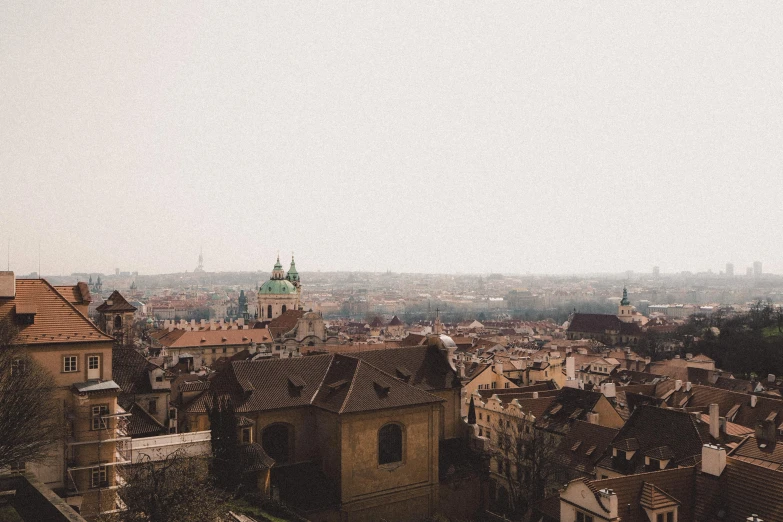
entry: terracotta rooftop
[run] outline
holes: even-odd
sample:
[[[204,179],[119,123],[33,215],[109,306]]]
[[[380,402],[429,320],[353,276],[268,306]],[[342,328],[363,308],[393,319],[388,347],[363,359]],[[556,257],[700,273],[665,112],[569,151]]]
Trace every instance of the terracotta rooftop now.
[[[100,313],[127,312],[135,312],[137,309],[133,306],[121,295],[119,291],[115,290],[104,302],[95,309]]]
[[[296,325],[298,321],[306,312],[302,310],[288,310],[270,321],[267,328],[271,336],[275,338],[279,337],[292,330]]]
[[[13,322],[16,307],[31,309],[35,311],[34,324],[19,325],[19,343],[31,345],[36,344],[99,342],[113,341],[113,339],[105,334],[75,308],[72,303],[44,279],[16,279],[16,298],[0,299],[0,318],[9,317]]]
[[[163,330],[157,332],[153,335],[160,344],[168,348],[198,348],[234,345],[249,345],[253,342],[260,343],[271,343],[272,338],[268,329],[229,329],[211,330],[207,328],[192,331],[177,329],[171,331]]]

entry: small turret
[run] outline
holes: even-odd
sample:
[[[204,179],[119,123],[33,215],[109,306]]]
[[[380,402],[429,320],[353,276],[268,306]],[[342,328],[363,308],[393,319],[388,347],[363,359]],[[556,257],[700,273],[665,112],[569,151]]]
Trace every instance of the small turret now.
[[[271,279],[276,280],[282,280],[286,278],[280,262],[279,255],[278,255],[276,263],[274,266]]]
[[[292,254],[292,258],[289,270],[286,279],[293,283],[297,287],[299,287],[300,281],[299,275],[296,268],[294,258]]]

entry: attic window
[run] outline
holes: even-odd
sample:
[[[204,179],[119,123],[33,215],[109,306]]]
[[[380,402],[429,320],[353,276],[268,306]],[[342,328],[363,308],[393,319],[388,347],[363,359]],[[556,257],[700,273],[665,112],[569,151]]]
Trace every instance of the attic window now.
[[[329,391],[335,392],[342,388],[343,387],[349,383],[346,379],[342,379],[327,385],[327,387],[331,390]]]
[[[577,451],[580,446],[582,442],[583,441],[578,441],[571,447],[571,451]]]
[[[402,380],[406,382],[408,382],[411,376],[411,372],[406,368],[403,366],[398,366],[395,370],[398,377]]]
[[[570,414],[569,419],[577,419],[583,412],[583,410],[581,408],[577,408],[577,409],[573,411],[571,415]]]
[[[596,447],[597,446],[592,446],[585,452],[585,456],[591,456],[594,451],[595,451]]]
[[[305,382],[300,376],[296,375],[290,375],[292,376],[288,376],[288,382],[290,386],[296,388],[300,389],[304,388],[306,384]]]
[[[551,410],[549,413],[551,414],[555,414],[559,412],[562,408],[562,405],[560,404],[556,404]]]
[[[384,397],[388,395],[390,390],[390,385],[381,381],[382,382],[377,381],[373,383],[375,389],[379,396]]]

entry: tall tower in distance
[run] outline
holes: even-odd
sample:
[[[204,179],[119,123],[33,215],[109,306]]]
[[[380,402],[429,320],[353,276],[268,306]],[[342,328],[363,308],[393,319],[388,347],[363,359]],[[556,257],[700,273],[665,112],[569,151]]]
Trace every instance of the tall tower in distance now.
[[[652,274],[655,279],[659,278],[660,274],[660,270],[659,266],[653,266],[652,270]]]
[[[200,253],[198,259],[198,265],[194,271],[195,272],[199,273],[203,273],[204,272],[203,265],[203,246],[200,250]]]
[[[753,266],[753,274],[755,278],[758,278],[762,276],[762,263],[759,261],[754,261]]]
[[[725,273],[727,277],[734,277],[734,267],[733,263],[728,262],[730,263],[726,263]]]

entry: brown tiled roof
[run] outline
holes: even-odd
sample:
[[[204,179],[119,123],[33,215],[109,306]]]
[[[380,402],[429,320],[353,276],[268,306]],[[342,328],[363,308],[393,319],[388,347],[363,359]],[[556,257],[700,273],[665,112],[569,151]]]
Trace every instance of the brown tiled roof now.
[[[637,408],[620,430],[611,445],[619,449],[640,451],[628,462],[624,457],[613,458],[611,451],[606,451],[598,466],[626,474],[642,471],[646,468],[643,455],[663,447],[668,447],[664,451],[671,456],[671,465],[677,465],[691,457],[700,456],[703,444],[710,442],[708,425],[695,420],[692,414],[681,411],[643,405]]]
[[[618,499],[618,514],[621,522],[649,522],[647,515],[642,502],[655,502],[663,507],[663,503],[669,502],[665,505],[671,505],[675,502],[679,503],[679,521],[693,521],[693,494],[696,472],[693,466],[673,469],[632,475],[607,479],[588,481],[596,490],[609,489],[614,491]]]
[[[406,361],[412,373],[411,381],[407,383],[393,374],[382,370],[363,357],[369,352],[349,355],[335,354],[268,360],[233,362],[210,381],[210,389],[186,406],[188,412],[206,412],[212,401],[212,393],[231,396],[237,412],[243,413],[312,405],[336,413],[348,413],[442,402],[440,398],[427,392],[432,381],[417,378],[430,372],[415,365],[415,360]],[[393,353],[388,359],[373,359],[386,363],[400,363]],[[433,364],[435,360],[423,358],[421,362],[425,364]]]
[[[778,418],[783,418],[783,400],[777,398],[757,396],[755,407],[751,407],[751,395],[722,389],[709,386],[693,385],[690,392],[681,391],[673,393],[665,400],[670,407],[681,403],[683,399],[687,399],[686,405],[690,408],[708,408],[710,404],[718,404],[720,416],[726,416],[728,421],[750,428],[755,428],[757,422],[765,420],[771,413],[776,413]],[[659,385],[660,389],[656,389],[656,394],[659,395],[674,384],[665,382]]]
[[[55,285],[54,288],[72,304],[76,305],[79,304],[88,304],[93,300],[87,284],[83,282],[80,282],[75,285],[69,285],[65,286],[59,285]]]
[[[536,420],[536,427],[549,431],[563,434],[567,433],[573,420],[585,420],[587,414],[591,412],[603,395],[601,393],[571,388],[562,388],[546,412]]]
[[[275,338],[279,337],[292,330],[296,325],[299,319],[305,314],[305,310],[288,310],[270,321],[267,328],[270,334]]]
[[[644,481],[639,501],[641,506],[652,510],[656,510],[664,508],[677,506],[681,503],[671,495],[653,484]]]
[[[728,457],[727,464],[722,477],[725,481],[725,487],[722,491],[722,495],[728,502],[728,512],[725,518],[726,522],[744,522],[753,514],[757,514],[763,521],[783,521],[783,473],[747,462]]]
[[[397,326],[405,324],[395,315],[391,320],[388,325],[389,326]]]
[[[242,470],[245,472],[253,472],[268,469],[274,466],[275,462],[264,450],[261,444],[253,443],[251,444],[244,444],[239,447],[240,460],[242,461]]]
[[[783,443],[767,444],[761,447],[758,440],[754,437],[748,437],[731,452],[732,457],[737,459],[770,469],[778,471],[783,471]]]
[[[127,410],[131,415],[128,426],[128,432],[131,437],[141,437],[162,435],[168,432],[162,424],[161,424],[142,407],[135,403],[131,403]]]
[[[403,346],[416,346],[421,345],[426,342],[426,336],[410,333],[399,342]]]
[[[249,345],[253,342],[260,343],[268,343],[273,340],[268,329],[240,329],[236,328],[211,330],[207,328],[192,331],[177,329],[170,331],[163,330],[162,336],[157,331],[156,341],[168,348],[198,348],[239,345]]]
[[[153,392],[149,377],[149,371],[157,366],[148,362],[144,356],[133,348],[114,348],[112,351],[112,379],[120,386],[122,394],[144,394]]]
[[[411,371],[412,375],[408,383],[421,389],[427,391],[444,390],[462,387],[456,372],[451,368],[444,355],[434,346],[416,346],[414,347],[404,347],[373,351],[354,353],[352,355],[368,362],[373,366],[392,376],[396,375],[396,368],[403,366]]]
[[[113,339],[105,334],[83,315],[61,294],[44,279],[16,279],[16,297],[11,299],[0,299],[0,318],[9,317],[12,321],[15,308],[18,305],[35,308],[36,313],[33,325],[19,325],[19,344],[39,344],[98,342],[113,341]]]
[[[747,393],[754,391],[755,385],[751,381],[740,379],[724,377],[721,376],[717,378],[713,385],[714,387],[726,390]]]
[[[601,458],[609,444],[618,433],[616,429],[577,420],[572,423],[571,428],[559,446],[556,455],[559,463],[580,473],[588,475],[593,473],[594,466]]]
[[[121,295],[119,291],[115,290],[104,302],[95,309],[100,313],[123,312],[135,312],[137,309],[133,306]]]
[[[608,330],[613,331],[618,331],[625,334],[635,335],[639,335],[641,331],[636,323],[625,323],[616,316],[609,314],[598,314],[576,313],[572,317],[568,329],[569,332],[600,334],[605,334]]]

